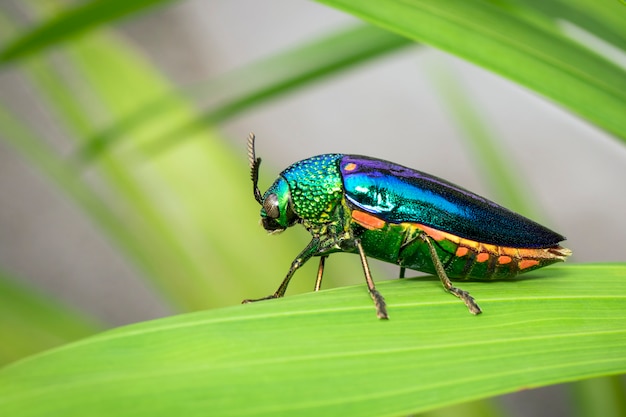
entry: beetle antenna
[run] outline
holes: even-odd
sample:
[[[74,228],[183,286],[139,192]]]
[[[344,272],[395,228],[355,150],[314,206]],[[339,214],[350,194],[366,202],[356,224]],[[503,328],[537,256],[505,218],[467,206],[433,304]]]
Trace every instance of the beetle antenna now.
[[[259,169],[261,162],[261,158],[256,158],[255,151],[255,136],[253,132],[250,132],[247,143],[248,157],[251,173],[251,177],[253,184],[253,190],[254,196],[257,202],[262,205],[263,204],[262,197],[261,193],[258,187],[258,183]]]

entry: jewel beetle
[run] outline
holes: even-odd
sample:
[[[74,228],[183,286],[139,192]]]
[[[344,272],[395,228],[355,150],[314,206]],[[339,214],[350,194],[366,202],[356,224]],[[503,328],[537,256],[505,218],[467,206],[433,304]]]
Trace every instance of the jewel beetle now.
[[[452,285],[450,278],[457,280],[491,280],[507,278],[565,260],[572,252],[558,244],[565,239],[562,235],[474,193],[435,176],[383,160],[359,155],[323,154],[299,161],[286,168],[263,195],[258,188],[258,178],[261,161],[255,154],[255,137],[252,132],[248,139],[248,152],[254,196],[261,207],[261,225],[270,233],[280,232],[300,223],[311,233],[312,239],[291,264],[287,274],[275,293],[263,298],[243,300],[243,303],[283,297],[294,272],[314,256],[321,257],[315,287],[316,292],[320,288],[326,258],[335,251],[359,254],[370,296],[374,301],[378,318],[388,319],[385,300],[375,287],[367,261],[367,256],[399,265],[401,279],[407,268],[437,275],[446,290],[462,300],[473,315],[482,311],[469,293]]]

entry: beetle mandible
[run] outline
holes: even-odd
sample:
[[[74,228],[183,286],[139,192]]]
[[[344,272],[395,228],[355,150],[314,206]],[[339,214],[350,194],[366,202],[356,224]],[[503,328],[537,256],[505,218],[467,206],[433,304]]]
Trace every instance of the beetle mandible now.
[[[286,276],[275,293],[261,299],[247,299],[243,303],[283,297],[294,272],[315,255],[321,257],[315,287],[316,291],[320,289],[326,257],[333,252],[347,252],[359,254],[369,292],[380,320],[388,318],[385,300],[375,287],[367,261],[367,256],[399,265],[401,279],[406,268],[436,274],[446,290],[462,300],[472,314],[480,314],[481,310],[470,293],[452,285],[450,278],[458,280],[490,280],[507,278],[565,260],[572,252],[558,244],[566,238],[545,227],[467,190],[435,176],[383,160],[359,155],[323,154],[299,161],[286,168],[263,195],[258,188],[258,178],[261,161],[255,154],[255,135],[251,133],[248,139],[248,154],[255,199],[261,206],[261,223],[269,233],[280,232],[296,224],[302,224],[313,238],[292,263]]]

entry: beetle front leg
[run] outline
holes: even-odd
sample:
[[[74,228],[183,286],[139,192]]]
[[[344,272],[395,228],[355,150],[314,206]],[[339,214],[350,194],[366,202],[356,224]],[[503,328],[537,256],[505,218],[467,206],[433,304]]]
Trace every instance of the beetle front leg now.
[[[388,319],[388,315],[386,309],[386,304],[382,295],[376,290],[370,271],[365,253],[361,244],[360,240],[356,239],[355,244],[359,252],[363,269],[365,276],[368,289],[376,308],[378,318],[383,319]]]
[[[321,288],[321,286],[323,275],[325,264],[325,262],[328,257],[328,255],[324,255],[320,257],[320,261],[314,289],[314,291],[319,291]]]
[[[473,298],[468,292],[453,286],[445,271],[445,270],[429,237],[425,234],[421,234],[420,238],[428,245],[431,257],[437,274],[445,289],[459,298],[464,301],[470,312],[475,315],[480,314],[482,311]]]
[[[257,299],[246,299],[241,302],[244,304],[259,301],[283,297],[286,291],[290,281],[295,272],[313,256],[318,253],[320,242],[318,238],[314,238],[296,258],[294,259],[286,276],[275,293],[265,297]],[[321,283],[321,278],[319,278],[319,279]]]

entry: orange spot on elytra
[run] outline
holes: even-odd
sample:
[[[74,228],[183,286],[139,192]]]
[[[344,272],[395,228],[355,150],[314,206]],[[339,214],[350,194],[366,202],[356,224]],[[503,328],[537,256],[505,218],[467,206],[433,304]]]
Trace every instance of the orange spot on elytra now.
[[[521,260],[518,264],[519,269],[521,270],[526,269],[539,264],[539,262],[538,260],[530,259],[524,259],[526,260]]]
[[[512,261],[512,257],[503,255],[498,257],[498,263],[501,264],[507,264],[511,262]]]
[[[356,210],[353,210],[351,214],[352,218],[360,225],[369,230],[382,229],[385,225],[385,221],[378,218],[368,213]]]
[[[353,171],[358,166],[354,163],[349,163],[344,166],[344,170],[349,171]]]
[[[476,258],[476,261],[480,263],[488,260],[490,255],[486,252],[482,252],[478,254]]]
[[[466,247],[463,247],[459,246],[456,251],[455,255],[458,257],[462,257],[466,255],[469,251],[470,250]]]

